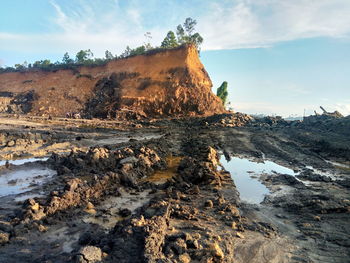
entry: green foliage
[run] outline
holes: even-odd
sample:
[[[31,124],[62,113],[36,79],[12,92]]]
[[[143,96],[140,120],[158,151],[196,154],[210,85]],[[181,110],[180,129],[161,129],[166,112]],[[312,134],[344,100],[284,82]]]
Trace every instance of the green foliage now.
[[[179,25],[178,24],[176,33],[177,35],[177,39],[179,44],[194,44],[197,48],[200,53],[200,47],[203,42],[203,38],[202,37],[198,32],[194,34],[195,30],[195,27],[197,23],[197,21],[192,19],[193,18],[186,18],[186,19],[183,25]]]
[[[50,60],[46,59],[44,60],[42,60],[34,62],[33,65],[34,68],[47,69],[52,65]]]
[[[174,48],[178,46],[179,45],[176,39],[175,35],[173,31],[169,31],[167,34],[167,35],[162,42],[161,45],[162,48]]]
[[[106,50],[105,53],[105,58],[106,60],[110,60],[114,59],[114,57],[112,53],[110,51]],[[95,60],[96,62],[96,59]]]
[[[136,48],[131,50],[130,52],[130,56],[141,55],[145,53],[146,51],[146,47],[144,46],[140,46]]]
[[[222,101],[224,106],[226,105],[228,94],[227,88],[228,84],[225,80],[217,90],[217,95]]]
[[[63,57],[62,62],[64,64],[70,64],[74,63],[74,60],[70,58],[70,57],[68,53],[69,52],[66,52]]]
[[[125,50],[120,56],[120,58],[124,58],[130,56],[130,54],[131,50],[129,46],[127,46]]]
[[[93,56],[93,54],[90,49],[86,50],[80,50],[76,55],[76,63],[81,64],[91,64]]]
[[[19,70],[23,70],[26,68],[21,64],[16,64],[14,65],[16,70],[21,71]]]
[[[130,56],[141,55],[146,53],[147,51],[145,46],[143,45],[144,46],[140,46],[134,49],[131,49],[128,45],[125,50],[119,57],[120,58],[125,58]]]

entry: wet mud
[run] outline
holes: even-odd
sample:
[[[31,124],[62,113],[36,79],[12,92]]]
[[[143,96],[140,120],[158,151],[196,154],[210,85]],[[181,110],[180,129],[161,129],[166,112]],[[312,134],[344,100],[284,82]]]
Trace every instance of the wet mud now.
[[[305,123],[273,121],[254,121],[246,115],[221,115],[204,118],[153,120],[121,123],[114,121],[29,118],[0,118],[2,137],[0,172],[0,262],[349,262],[350,202],[349,138],[343,129],[324,129],[324,124],[310,127]],[[32,159],[41,156],[48,159]]]

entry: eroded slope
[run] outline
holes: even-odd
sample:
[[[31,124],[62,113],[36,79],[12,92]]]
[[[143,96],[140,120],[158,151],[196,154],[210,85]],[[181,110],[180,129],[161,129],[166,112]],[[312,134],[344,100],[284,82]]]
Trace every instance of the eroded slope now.
[[[150,117],[182,115],[192,116],[197,115],[208,115],[225,112],[221,102],[211,91],[212,83],[198,56],[195,46],[184,46],[177,49],[160,51],[149,54],[111,61],[104,66],[92,67],[82,67],[76,70],[59,70],[55,72],[34,71],[24,72],[17,72],[0,74],[0,112],[17,113],[26,113],[38,115],[64,116],[68,112],[80,112],[86,116],[97,117],[105,117],[146,116]]]

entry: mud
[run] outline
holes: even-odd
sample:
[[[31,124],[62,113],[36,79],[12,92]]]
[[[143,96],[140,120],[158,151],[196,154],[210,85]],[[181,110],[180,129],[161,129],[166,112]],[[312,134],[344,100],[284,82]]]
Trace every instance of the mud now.
[[[349,262],[350,201],[349,186],[350,140],[342,126],[347,125],[347,118],[321,120],[318,126],[313,119],[308,122],[289,122],[273,119],[257,120],[242,114],[212,116],[207,118],[169,119],[128,122],[71,119],[3,116],[0,120],[2,139],[0,151],[2,161],[0,181],[17,171],[24,171],[12,185],[24,188],[19,192],[8,192],[9,185],[0,198],[0,262],[263,262]],[[31,185],[22,187],[22,182],[30,182],[36,175],[31,170],[39,167],[53,172]],[[249,185],[250,179],[267,190],[255,200],[257,189]],[[248,189],[239,187],[239,177],[248,182]],[[47,160],[28,159],[30,163],[22,159],[46,156]],[[20,157],[23,161],[10,161]]]

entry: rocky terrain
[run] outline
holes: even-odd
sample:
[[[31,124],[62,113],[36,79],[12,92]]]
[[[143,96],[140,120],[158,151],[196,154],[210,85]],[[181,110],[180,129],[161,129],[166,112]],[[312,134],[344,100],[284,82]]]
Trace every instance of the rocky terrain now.
[[[165,119],[130,121],[75,120],[71,119],[28,117],[11,118],[7,116],[0,117],[2,159],[11,160],[0,167],[0,262],[348,262],[349,255],[350,203],[349,199],[350,143],[348,133],[349,118],[315,117],[308,120],[289,122],[279,119],[255,119],[248,115],[238,113],[183,119]],[[235,171],[241,167],[226,165],[236,158],[259,164],[275,163],[275,170],[255,173],[252,179],[269,190],[259,204],[244,200],[244,194],[255,195],[254,189],[246,194],[240,190]],[[42,172],[30,178],[27,184],[14,174],[21,174],[25,178],[38,169]],[[10,161],[16,158],[29,158],[44,157],[49,159],[27,159],[28,162]],[[8,194],[4,189],[15,189]],[[277,167],[286,167],[280,172]]]
[[[0,262],[123,262],[127,263],[148,262],[210,263],[221,262],[255,263],[312,262],[349,262],[350,254],[350,117],[344,117],[337,112],[307,117],[302,121],[287,121],[279,117],[255,118],[246,114],[225,112],[220,100],[211,91],[211,81],[199,59],[197,51],[193,46],[183,46],[177,49],[152,52],[144,55],[111,61],[104,66],[79,68],[75,70],[59,70],[55,72],[33,71],[0,74],[0,206]]]
[[[58,70],[54,72],[39,70],[5,73],[0,74],[0,113],[25,114],[40,116],[57,116],[64,117],[68,114],[75,113],[85,117],[130,119],[150,117],[185,116],[209,115],[225,112],[220,99],[211,92],[212,83],[205,69],[199,59],[196,46],[188,45],[169,50],[158,50],[142,55],[120,59],[115,59],[102,66],[83,66],[79,68]]]

